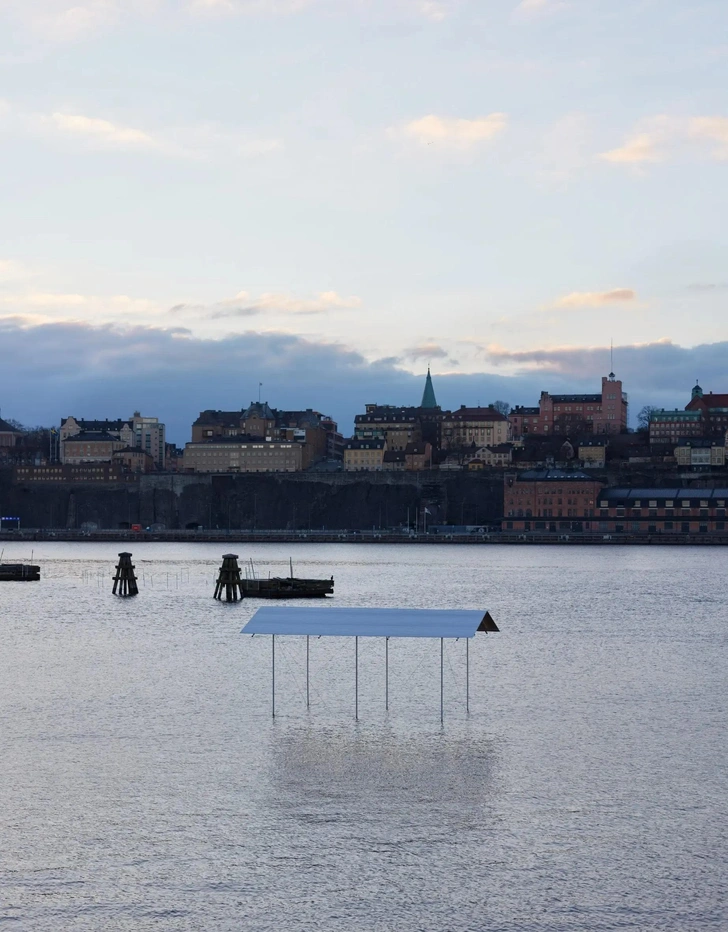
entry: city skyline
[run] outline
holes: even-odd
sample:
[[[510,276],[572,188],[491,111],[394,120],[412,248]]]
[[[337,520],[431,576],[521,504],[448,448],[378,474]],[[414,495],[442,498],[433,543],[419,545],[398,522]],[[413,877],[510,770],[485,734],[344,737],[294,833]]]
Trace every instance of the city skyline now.
[[[247,405],[262,380],[272,405],[294,408],[299,397],[347,425],[365,402],[415,403],[429,362],[445,407],[503,399],[531,405],[540,391],[587,391],[609,372],[609,341],[615,341],[615,370],[630,394],[631,408],[682,404],[695,380],[720,392],[728,344],[722,190],[728,150],[725,49],[718,41],[727,21],[723,4],[708,1],[687,9],[684,3],[525,2],[281,0],[116,3],[112,0],[8,0],[0,6],[0,134],[7,166],[0,196],[5,222],[0,241],[0,334],[6,358],[0,377],[2,411],[27,423],[46,422],[55,409],[88,417],[125,409],[163,410],[175,438],[200,406]]]

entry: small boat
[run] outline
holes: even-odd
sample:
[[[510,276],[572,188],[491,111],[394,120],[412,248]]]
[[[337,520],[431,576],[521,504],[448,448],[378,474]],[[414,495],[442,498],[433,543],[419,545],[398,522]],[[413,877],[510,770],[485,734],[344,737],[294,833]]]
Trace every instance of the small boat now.
[[[0,563],[0,581],[36,581],[40,580],[40,566],[31,564],[22,564]]]
[[[292,561],[290,565],[290,577],[284,577],[260,578],[256,576],[254,567],[251,560],[249,567],[249,573],[246,566],[246,578],[240,580],[243,595],[247,597],[271,599],[304,598],[318,598],[334,594],[334,579],[332,575],[329,579],[319,579],[297,578],[293,576]]]

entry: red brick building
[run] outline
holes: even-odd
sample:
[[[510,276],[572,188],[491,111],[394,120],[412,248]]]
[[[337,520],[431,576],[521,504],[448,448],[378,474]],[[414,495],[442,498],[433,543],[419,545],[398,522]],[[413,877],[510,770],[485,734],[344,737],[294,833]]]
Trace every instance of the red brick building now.
[[[728,504],[728,488],[611,488],[602,490],[598,496],[598,519],[593,528],[599,531],[636,534],[708,534],[713,532],[726,533],[726,508]]]
[[[611,372],[608,377],[603,377],[601,393],[589,394],[552,394],[542,391],[538,408],[516,406],[509,414],[508,419],[511,425],[512,437],[516,439],[528,434],[550,435],[555,433],[561,435],[584,433],[605,434],[620,433],[627,430],[628,399],[623,390],[622,382]]]
[[[519,474],[509,473],[504,477],[504,515],[502,523],[502,530],[545,531],[588,531],[596,529],[595,519],[597,498],[604,484],[584,472],[567,470],[544,469],[525,471]]]
[[[706,395],[698,383],[692,390],[691,400],[686,407],[685,411],[701,412],[705,436],[719,436],[724,437],[728,428],[728,394],[714,394],[710,392]]]
[[[702,410],[671,410],[659,409],[651,413],[649,423],[649,441],[651,447],[673,447],[682,440],[693,438],[701,438],[704,434],[704,424]]]

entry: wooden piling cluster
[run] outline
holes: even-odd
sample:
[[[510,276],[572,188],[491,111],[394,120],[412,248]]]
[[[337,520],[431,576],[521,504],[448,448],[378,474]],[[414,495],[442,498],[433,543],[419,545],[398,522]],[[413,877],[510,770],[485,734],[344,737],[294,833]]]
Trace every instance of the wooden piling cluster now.
[[[243,587],[241,577],[241,572],[238,563],[238,555],[234,554],[223,554],[223,562],[218,577],[214,594],[214,598],[218,600],[222,600],[224,595],[226,601],[236,601],[244,597]]]
[[[116,573],[112,593],[123,597],[130,596],[136,596],[138,592],[137,580],[134,571],[135,567],[131,562],[132,553],[122,551],[119,555],[119,562],[116,567]]]

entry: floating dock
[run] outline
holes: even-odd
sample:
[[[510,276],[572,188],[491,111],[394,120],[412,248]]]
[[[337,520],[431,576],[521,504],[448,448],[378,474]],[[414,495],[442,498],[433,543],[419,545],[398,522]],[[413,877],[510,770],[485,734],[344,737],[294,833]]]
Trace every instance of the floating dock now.
[[[0,563],[0,581],[36,581],[40,580],[40,566],[31,564],[20,564]]]

